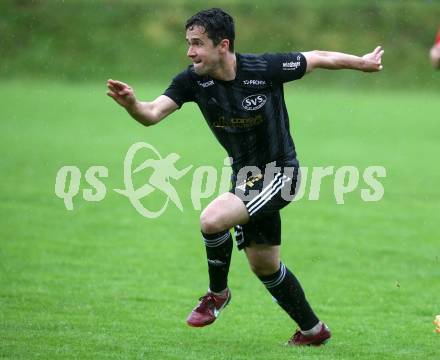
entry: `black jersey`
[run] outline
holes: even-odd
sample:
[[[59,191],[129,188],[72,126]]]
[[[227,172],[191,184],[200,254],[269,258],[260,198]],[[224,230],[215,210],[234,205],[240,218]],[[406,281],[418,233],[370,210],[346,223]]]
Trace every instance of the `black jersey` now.
[[[279,166],[298,166],[295,148],[289,129],[289,120],[284,98],[283,83],[301,78],[306,70],[306,60],[302,53],[284,53],[255,55],[251,54],[236,54],[237,62],[237,69],[236,78],[231,81],[222,81],[206,76],[200,76],[195,73],[192,65],[176,76],[164,94],[172,99],[180,107],[186,102],[192,101],[197,103],[210,128],[233,161],[232,166],[235,175],[243,166],[256,166],[263,169],[265,165],[274,161]]]

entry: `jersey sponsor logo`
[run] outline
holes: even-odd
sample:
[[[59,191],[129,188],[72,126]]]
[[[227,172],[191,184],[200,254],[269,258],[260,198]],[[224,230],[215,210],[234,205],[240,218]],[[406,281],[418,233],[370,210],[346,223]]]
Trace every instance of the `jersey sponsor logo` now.
[[[243,80],[243,84],[246,85],[266,85],[266,81],[264,80]]]
[[[242,105],[244,109],[253,111],[259,109],[264,106],[267,100],[266,96],[262,94],[254,94],[256,95],[251,95],[247,97],[242,101]]]
[[[215,85],[214,84],[214,82],[215,81],[211,80],[206,82],[197,81],[198,85],[204,88],[211,86]]]
[[[228,120],[224,117],[222,116],[218,118],[219,119],[211,124],[215,127],[222,128],[247,128],[255,126],[262,123],[264,120],[263,116],[259,113],[257,116],[244,118],[237,118],[233,117]]]
[[[300,66],[301,62],[299,61],[293,62],[295,61],[290,61],[292,62],[285,62],[282,64],[283,70],[295,70]]]

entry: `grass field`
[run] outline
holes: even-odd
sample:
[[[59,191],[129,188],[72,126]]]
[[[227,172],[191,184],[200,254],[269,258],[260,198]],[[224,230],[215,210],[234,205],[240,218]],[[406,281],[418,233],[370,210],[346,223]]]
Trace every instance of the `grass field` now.
[[[319,201],[301,200],[283,210],[283,260],[300,278],[311,303],[320,317],[330,325],[334,336],[329,345],[321,348],[289,349],[283,345],[296,327],[277,306],[248,268],[244,255],[234,250],[230,276],[233,300],[216,323],[202,330],[186,327],[185,318],[207,287],[206,262],[198,228],[198,212],[192,208],[190,196],[190,175],[175,183],[184,207],[181,213],[173,204],[157,220],[140,217],[127,199],[110,189],[123,187],[123,160],[128,147],[139,140],[153,144],[164,156],[174,151],[180,155],[179,168],[191,165],[216,165],[220,170],[225,154],[210,134],[195,106],[188,105],[158,126],[149,128],[139,126],[105,96],[105,85],[76,85],[16,82],[2,83],[0,87],[1,180],[0,225],[0,358],[62,358],[95,359],[101,358],[196,359],[438,359],[440,355],[440,334],[433,333],[432,319],[440,313],[439,286],[440,271],[439,248],[440,195],[438,93],[396,91],[378,92],[303,87],[302,83],[288,87],[287,95],[294,137],[303,167],[355,165],[362,169],[370,165],[381,165],[387,169],[387,177],[381,180],[386,190],[382,201],[366,203],[360,199],[360,188],[347,196],[345,205],[336,205],[332,194],[332,178],[324,179]],[[108,191],[102,202],[87,202],[79,195],[74,198],[74,210],[69,212],[54,194],[55,175],[63,165],[77,165],[83,174],[90,165],[103,165],[109,169],[109,177],[103,180]],[[143,87],[133,83],[141,97],[148,98],[162,91],[162,87]]]

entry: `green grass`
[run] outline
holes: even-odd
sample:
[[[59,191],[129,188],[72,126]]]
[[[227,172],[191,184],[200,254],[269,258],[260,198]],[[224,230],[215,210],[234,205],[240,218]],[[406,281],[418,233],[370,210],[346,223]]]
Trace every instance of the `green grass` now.
[[[336,205],[331,190],[333,185],[330,178],[324,180],[319,201],[301,200],[283,210],[283,260],[299,277],[315,310],[331,327],[334,337],[327,347],[316,349],[285,348],[284,344],[296,327],[276,305],[248,268],[244,254],[234,251],[230,279],[233,296],[232,303],[215,324],[205,329],[193,329],[185,326],[185,318],[207,286],[206,265],[198,228],[199,212],[192,209],[190,195],[191,175],[175,183],[185,208],[182,213],[172,205],[159,219],[146,219],[137,214],[127,199],[110,190],[123,187],[123,158],[130,145],[138,141],[150,142],[164,155],[175,152],[181,155],[180,168],[190,165],[214,165],[220,170],[224,156],[194,105],[188,105],[158,126],[149,128],[139,126],[105,96],[104,85],[73,86],[45,83],[7,82],[0,86],[1,109],[0,276],[0,358],[51,358],[240,359],[438,359],[440,335],[433,333],[433,317],[440,313],[439,290],[440,264],[439,260],[438,225],[440,220],[438,155],[440,151],[438,113],[438,94],[427,92],[372,92],[304,87],[302,82],[288,87],[287,94],[294,136],[302,166],[354,165],[362,169],[370,165],[383,165],[387,170],[384,200],[374,203],[361,202],[360,188],[346,196],[344,205]],[[77,165],[83,174],[90,165],[103,165],[109,168],[106,199],[97,203],[83,201],[81,194],[74,198],[74,211],[68,212],[54,193],[55,174],[62,165]],[[163,87],[143,87],[134,83],[140,96],[148,98],[162,91]]]

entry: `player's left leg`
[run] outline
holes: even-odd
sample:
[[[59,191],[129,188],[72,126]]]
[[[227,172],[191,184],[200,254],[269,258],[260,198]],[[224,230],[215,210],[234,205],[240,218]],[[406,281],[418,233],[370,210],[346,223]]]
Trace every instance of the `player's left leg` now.
[[[319,321],[306,299],[304,292],[298,280],[280,260],[279,251],[279,246],[250,243],[252,244],[244,249],[249,262],[251,269],[262,282],[278,303],[300,327],[303,330],[308,330],[314,327]]]
[[[328,329],[317,317],[310,306],[306,298],[303,290],[298,280],[280,260],[279,250],[279,246],[251,243],[244,248],[252,271],[255,273],[278,303],[299,326],[301,330],[297,331],[289,342],[290,345],[313,345],[317,346],[322,344],[329,339],[331,335]]]
[[[250,190],[258,190],[250,199],[243,197],[243,201],[250,216],[249,220],[245,223],[235,227],[237,244],[239,249],[244,249],[252,271],[256,274],[279,304],[301,328],[293,337],[289,344],[298,345],[320,345],[331,336],[327,328],[316,316],[305,297],[304,292],[298,280],[280,260],[279,250],[281,242],[281,222],[279,210],[289,204],[297,190],[298,181],[298,170],[293,168],[285,168],[279,173],[266,172],[265,176],[250,177],[245,181],[243,186],[235,187],[245,196],[250,195]]]

